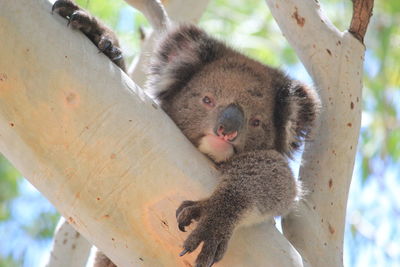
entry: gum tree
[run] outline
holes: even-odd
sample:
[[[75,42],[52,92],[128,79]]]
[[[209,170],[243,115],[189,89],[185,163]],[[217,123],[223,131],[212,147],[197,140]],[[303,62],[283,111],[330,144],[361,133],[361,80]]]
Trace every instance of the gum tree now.
[[[0,68],[0,151],[54,204],[70,225],[103,251],[118,265],[170,266],[183,265],[193,261],[196,255],[177,257],[186,234],[178,232],[174,216],[175,210],[181,201],[206,196],[215,185],[215,170],[210,162],[191,145],[167,116],[141,90],[134,82],[140,74],[131,69],[133,81],[97,52],[95,47],[81,34],[66,29],[64,19],[50,14],[51,6],[46,0],[3,1],[0,5],[0,34],[2,41]],[[220,266],[321,266],[341,266],[345,210],[360,126],[361,108],[362,71],[364,51],[363,39],[372,10],[373,0],[354,0],[353,18],[348,31],[340,32],[327,20],[317,1],[296,0],[276,1],[266,0],[268,5],[279,26],[319,88],[323,104],[320,127],[312,142],[306,146],[300,175],[310,192],[301,202],[297,214],[289,214],[283,221],[284,235],[280,234],[271,220],[253,227],[238,229]],[[143,12],[154,28],[154,35],[168,23],[166,14],[155,1],[132,0],[126,1]],[[198,5],[182,13],[201,15],[204,5]],[[180,5],[172,9],[178,14]],[[150,39],[146,46],[152,47]]]

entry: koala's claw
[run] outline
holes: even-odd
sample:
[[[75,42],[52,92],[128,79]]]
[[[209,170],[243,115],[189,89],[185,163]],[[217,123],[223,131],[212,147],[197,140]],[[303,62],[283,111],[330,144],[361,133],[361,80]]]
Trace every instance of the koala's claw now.
[[[113,57],[112,58],[111,57],[112,61],[116,62],[114,61],[118,61],[122,59],[123,59],[122,52],[119,51],[119,54],[117,54]]]
[[[178,224],[178,227],[180,231],[185,232],[186,232],[185,227],[183,224]]]
[[[216,226],[208,220],[204,222],[200,221],[197,227],[189,236],[185,241],[183,246],[185,250],[180,254],[184,255],[193,251],[203,242],[203,246],[196,260],[196,267],[208,267],[221,260],[227,248],[228,242],[230,238],[232,232],[223,225]]]
[[[204,204],[200,201],[194,202],[196,201],[184,201],[177,210],[176,212],[176,216],[178,223],[178,227],[180,231],[185,232],[186,232],[185,227],[190,225],[194,219],[197,221],[200,217],[202,213],[203,206],[201,205]]]
[[[176,217],[177,219],[179,215],[182,210],[187,207],[191,206],[195,204],[195,201],[191,201],[188,200],[184,201],[183,201],[176,211]]]
[[[76,10],[67,18],[68,20],[67,26],[71,25],[73,28],[80,29],[84,32],[88,32],[86,28],[90,28],[90,27],[93,22],[91,20],[90,16],[83,11],[81,10]]]
[[[112,40],[105,36],[102,36],[97,46],[99,49],[99,53],[103,53],[109,57],[112,61],[116,61],[122,59],[122,52],[118,47],[114,46]]]
[[[52,7],[52,13],[56,12],[61,16],[68,20],[67,25],[80,30],[86,34],[88,34],[96,25],[96,23],[92,17],[85,11],[81,9],[75,4],[69,0],[57,0]]]
[[[189,251],[186,249],[185,249],[178,255],[181,257],[188,253]]]
[[[111,49],[112,45],[112,44],[111,40],[108,39],[103,37],[103,39],[102,37],[98,44],[99,51],[100,53],[105,51],[109,49]]]
[[[179,207],[176,212],[176,215],[178,223],[178,227],[181,231],[185,232],[185,227],[191,224],[193,220],[200,222],[184,242],[183,247],[183,251],[178,255],[181,256],[194,251],[203,241],[203,247],[196,260],[196,267],[208,267],[221,260],[226,250],[228,242],[232,233],[232,229],[229,223],[224,223],[223,220],[216,219],[215,214],[209,214],[209,208],[207,208],[207,200],[202,201],[184,201]]]

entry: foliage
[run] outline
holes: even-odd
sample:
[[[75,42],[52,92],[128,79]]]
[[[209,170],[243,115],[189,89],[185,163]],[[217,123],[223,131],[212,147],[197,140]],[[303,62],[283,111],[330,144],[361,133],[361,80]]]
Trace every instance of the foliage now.
[[[367,47],[364,72],[363,117],[358,155],[358,166],[350,193],[354,202],[349,202],[348,222],[355,233],[353,238],[347,238],[346,243],[349,248],[356,247],[354,253],[369,252],[364,259],[349,255],[350,263],[359,266],[372,265],[385,265],[400,266],[400,234],[397,222],[400,218],[400,199],[398,193],[400,186],[399,179],[400,167],[399,163],[400,155],[400,67],[398,63],[400,59],[400,30],[398,26],[400,22],[400,5],[398,1],[375,1],[375,9],[365,41]],[[358,185],[362,190],[357,189]]]
[[[48,249],[53,235],[56,223],[59,219],[59,215],[51,205],[25,180],[21,176],[7,161],[4,157],[0,155],[0,205],[1,209],[0,230],[0,235],[2,238],[0,245],[0,267],[17,266],[30,266],[34,262],[38,262],[43,254],[39,253],[45,248]]]
[[[0,221],[4,221],[10,219],[9,201],[14,198],[18,195],[18,187],[17,183],[20,176],[18,172],[8,163],[4,157],[0,156],[0,178],[1,176],[0,183]]]
[[[18,180],[20,176],[18,172],[9,164],[5,158],[0,155],[0,222],[10,220],[10,201],[14,198],[19,195],[18,186]],[[17,266],[17,262],[13,258],[9,256],[2,258],[0,255],[0,267],[13,266]]]
[[[19,263],[10,256],[9,256],[5,258],[0,258],[0,267],[17,267],[21,265],[20,261]]]

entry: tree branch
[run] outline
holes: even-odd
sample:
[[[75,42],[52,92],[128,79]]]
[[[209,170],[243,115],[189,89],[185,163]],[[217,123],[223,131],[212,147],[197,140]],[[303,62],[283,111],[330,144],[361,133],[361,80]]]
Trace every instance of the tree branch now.
[[[361,119],[361,101],[362,75],[364,55],[364,46],[348,32],[340,33],[323,13],[317,1],[301,0],[266,0],[267,3],[281,30],[299,57],[313,79],[322,99],[322,112],[320,118],[320,128],[315,134],[313,141],[306,144],[300,171],[300,177],[309,193],[301,202],[298,210],[285,217],[283,221],[283,227],[285,235],[300,252],[304,260],[308,261],[311,266],[343,266],[343,242],[346,207],[349,187],[352,175]]]
[[[73,227],[105,253],[117,264],[123,266],[184,266],[195,259],[195,254],[180,258],[181,244],[187,234],[179,232],[175,217],[175,210],[182,200],[204,197],[211,192],[216,183],[216,172],[211,163],[193,147],[164,112],[157,107],[132,81],[103,55],[99,54],[96,47],[81,33],[67,28],[65,19],[51,14],[50,4],[44,0],[1,1],[0,16],[0,37],[2,41],[0,68],[0,150],[27,179],[50,200]],[[265,223],[254,227],[239,229],[235,232],[226,256],[220,266],[263,266],[267,262],[273,265],[298,266],[302,263],[297,252],[273,226]]]
[[[204,12],[206,8],[209,1],[205,0],[200,1],[198,0],[170,0],[165,2],[166,15],[164,15],[168,17],[174,22],[189,22],[196,23],[200,18]],[[141,50],[140,54],[136,56],[130,67],[129,65],[128,72],[129,76],[140,86],[144,86],[146,78],[145,72],[148,65],[149,55],[153,50],[155,40],[157,40],[157,30],[155,31],[151,31],[145,38],[141,45]],[[130,4],[135,7],[138,0],[125,0]],[[154,18],[147,17],[148,20],[152,20]]]
[[[371,15],[372,17],[372,13],[374,2],[374,0],[352,0],[353,4],[353,14],[349,30],[349,32],[353,34],[355,38],[356,38],[362,43],[367,30],[367,29]]]
[[[170,23],[168,15],[159,1],[160,0],[125,0],[126,2],[134,7],[144,14],[147,19],[155,30],[159,31],[163,31],[168,25]]]
[[[53,241],[53,247],[47,267],[78,267],[85,266],[88,260],[88,256],[90,252],[92,245],[82,236],[67,222],[63,219],[61,219],[57,227],[55,235]]]

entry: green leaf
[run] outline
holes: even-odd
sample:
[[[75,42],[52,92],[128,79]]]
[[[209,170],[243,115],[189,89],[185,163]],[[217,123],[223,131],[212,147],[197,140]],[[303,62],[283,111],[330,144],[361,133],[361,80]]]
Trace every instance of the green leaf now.
[[[400,129],[396,129],[389,132],[387,142],[387,150],[389,154],[389,156],[393,158],[394,161],[398,161],[400,158]]]
[[[0,267],[17,267],[22,266],[22,261],[18,262],[17,262],[10,256],[8,256],[4,258],[0,256]]]
[[[53,236],[56,225],[60,217],[60,215],[56,212],[42,212],[31,222],[30,223],[23,226],[24,229],[32,238],[37,239],[45,239],[50,238]]]

